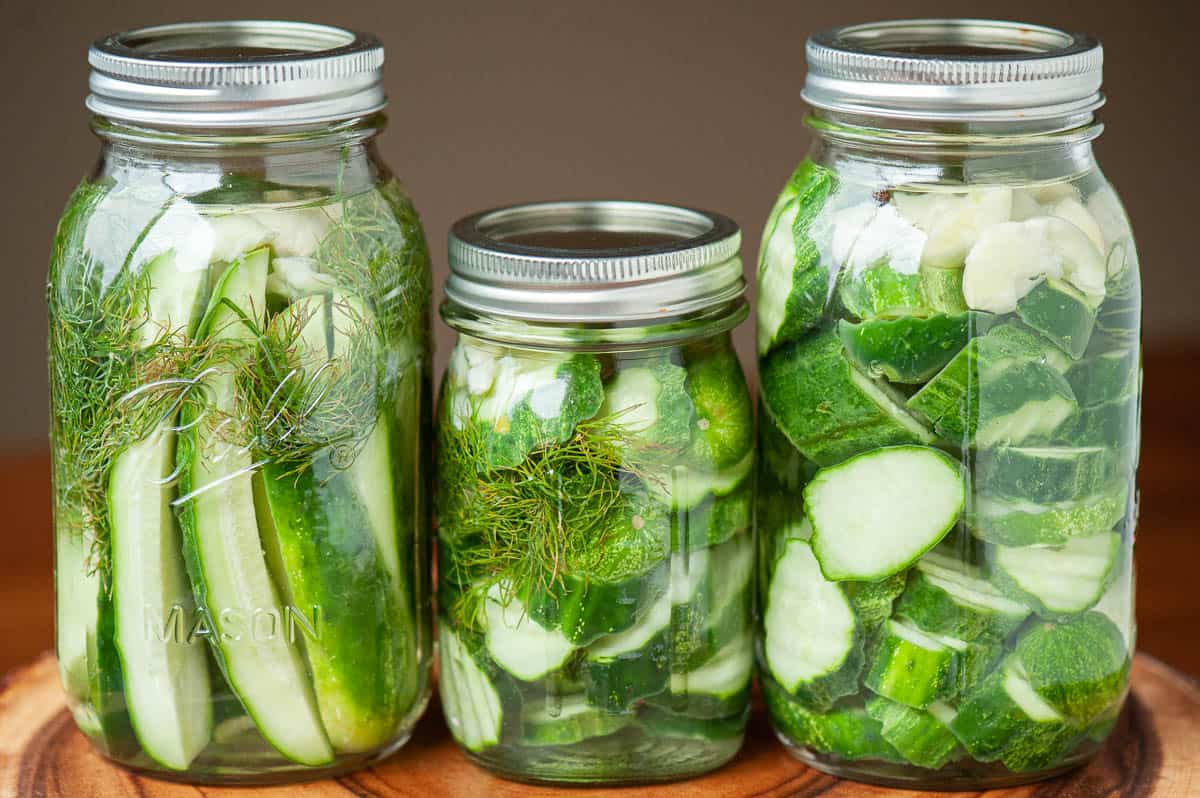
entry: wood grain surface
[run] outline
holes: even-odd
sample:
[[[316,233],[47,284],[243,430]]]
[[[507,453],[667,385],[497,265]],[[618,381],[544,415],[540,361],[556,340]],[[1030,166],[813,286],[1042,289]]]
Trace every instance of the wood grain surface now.
[[[353,796],[383,798],[513,798],[576,794],[611,797],[658,798],[665,796],[705,796],[725,798],[862,798],[897,794],[890,790],[841,781],[807,768],[789,756],[773,738],[760,711],[755,714],[744,750],[731,764],[703,778],[685,782],[634,788],[585,790],[527,786],[497,779],[466,761],[450,739],[435,701],[406,748],[374,767],[336,780],[249,789],[192,786],[165,782],[123,771],[95,754],[77,730],[65,706],[53,657],[48,654],[8,675],[0,686],[0,798],[329,798]],[[1133,669],[1133,693],[1105,748],[1089,765],[1062,777],[1035,785],[973,794],[992,798],[1195,798],[1200,795],[1200,684],[1149,656],[1140,654]],[[904,796],[948,794],[905,791]]]

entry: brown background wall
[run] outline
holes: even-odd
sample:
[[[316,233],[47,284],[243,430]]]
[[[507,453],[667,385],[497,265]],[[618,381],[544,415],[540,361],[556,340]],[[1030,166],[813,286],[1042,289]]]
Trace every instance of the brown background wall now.
[[[777,189],[809,144],[798,93],[803,77],[803,41],[809,32],[839,24],[882,17],[965,16],[1013,18],[1090,31],[1106,44],[1108,106],[1100,112],[1109,129],[1097,145],[1101,162],[1125,199],[1141,246],[1145,281],[1147,347],[1162,349],[1200,337],[1197,195],[1200,185],[1194,142],[1200,126],[1193,3],[1012,0],[989,2],[842,0],[742,3],[732,1],[471,3],[398,0],[380,4],[269,0],[263,2],[144,0],[14,3],[0,11],[5,112],[0,137],[6,184],[0,194],[0,250],[5,256],[0,294],[0,340],[6,345],[4,383],[0,390],[0,447],[43,446],[46,425],[44,271],[49,242],[62,202],[96,155],[82,103],[86,88],[86,45],[111,30],[176,20],[244,16],[307,19],[374,31],[387,44],[391,126],[381,141],[385,157],[408,184],[426,222],[439,282],[444,274],[445,230],[454,218],[472,209],[523,200],[591,196],[657,199],[722,210],[740,221],[747,233],[746,262],[752,264],[761,225]],[[439,363],[449,348],[445,328],[441,328]],[[749,324],[740,342],[749,353]]]

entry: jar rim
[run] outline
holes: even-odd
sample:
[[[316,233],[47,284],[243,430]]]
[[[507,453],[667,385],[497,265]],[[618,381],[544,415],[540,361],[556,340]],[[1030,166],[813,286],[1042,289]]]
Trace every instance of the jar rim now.
[[[580,200],[534,203],[491,209],[460,219],[450,230],[448,248],[451,273],[445,287],[447,299],[474,312],[544,323],[648,323],[681,317],[738,300],[746,289],[740,258],[741,231],[735,222],[723,214],[661,203],[609,200]]]
[[[87,55],[91,68],[86,106],[97,116],[146,127],[198,129],[261,128],[308,126],[371,115],[387,105],[382,80],[384,46],[372,35],[321,24],[273,20],[228,20],[165,24],[109,34],[93,43]]]
[[[1072,33],[1045,26],[1006,21],[974,19],[914,19],[866,23],[827,30],[810,37],[805,48],[809,68],[802,96],[815,109],[913,120],[996,122],[1088,117],[1105,100],[1101,93],[1103,49],[1099,42],[1087,33]]]

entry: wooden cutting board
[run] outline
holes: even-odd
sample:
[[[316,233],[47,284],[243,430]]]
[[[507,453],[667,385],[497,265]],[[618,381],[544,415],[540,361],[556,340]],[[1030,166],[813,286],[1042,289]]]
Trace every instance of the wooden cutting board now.
[[[913,796],[936,793],[901,792],[840,781],[807,768],[789,756],[775,740],[761,714],[753,718],[743,751],[733,763],[703,778],[673,784],[621,789],[569,790],[521,785],[497,779],[467,762],[454,747],[434,701],[406,748],[373,768],[338,779],[297,785],[249,789],[187,786],[127,773],[95,754],[77,730],[65,706],[53,657],[48,654],[0,679],[0,798],[329,798],[354,796],[388,798],[509,798],[562,795],[659,797],[665,796],[785,798],[861,798],[886,795]],[[1146,655],[1138,655],[1133,670],[1133,693],[1106,747],[1089,766],[1047,783],[971,795],[1010,798],[1200,798],[1200,684]]]

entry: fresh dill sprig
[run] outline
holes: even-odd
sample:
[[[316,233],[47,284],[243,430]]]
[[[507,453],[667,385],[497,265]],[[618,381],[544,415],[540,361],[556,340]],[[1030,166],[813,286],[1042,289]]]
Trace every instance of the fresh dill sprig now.
[[[207,347],[188,341],[182,330],[162,330],[148,346],[144,345],[149,276],[145,270],[125,263],[106,281],[105,267],[84,249],[85,233],[93,211],[109,190],[105,184],[84,183],[75,191],[59,226],[53,247],[47,291],[51,401],[51,435],[54,452],[53,488],[57,522],[65,527],[58,532],[81,535],[89,548],[88,570],[106,569],[109,535],[107,479],[112,462],[124,448],[148,435],[159,424],[173,416],[192,384],[187,378],[205,362]]]
[[[515,467],[488,467],[486,449],[487,426],[472,419],[457,427],[447,419],[439,426],[438,522],[440,539],[445,543],[439,563],[454,604],[449,609],[460,622],[473,627],[481,622],[484,601],[493,587],[500,586],[502,603],[526,592],[552,590],[574,563],[583,562],[599,546],[623,505],[622,475],[629,473],[630,438],[610,416],[580,423],[565,442],[545,442]]]

